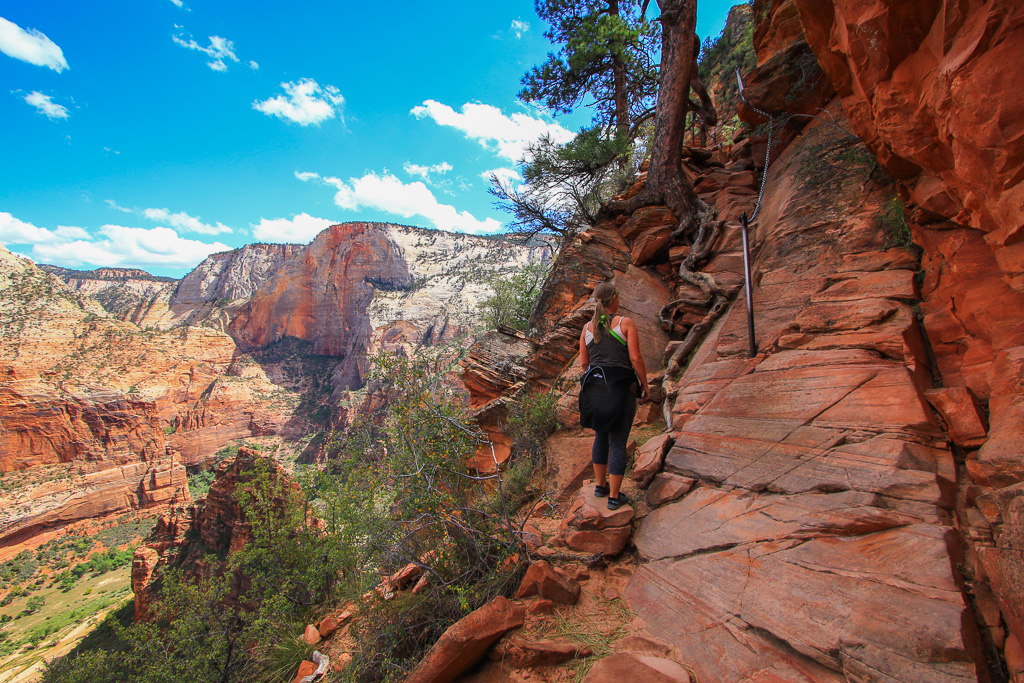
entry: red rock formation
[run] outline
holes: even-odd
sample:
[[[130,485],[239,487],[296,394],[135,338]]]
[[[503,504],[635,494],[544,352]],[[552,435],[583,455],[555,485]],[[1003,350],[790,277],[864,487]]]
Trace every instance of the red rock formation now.
[[[966,479],[961,485],[957,518],[969,541],[965,575],[974,581],[980,615],[992,615],[998,610],[1019,641],[1024,626],[1020,572],[1019,523],[1012,514],[1024,474],[1019,445],[1024,441],[1024,401],[1019,378],[1024,374],[1024,315],[1024,183],[1024,138],[1019,123],[1024,117],[1024,101],[1013,86],[1014,68],[1024,53],[1024,7],[1015,2],[961,3],[941,0],[907,3],[890,0],[818,2],[794,0],[805,36],[843,101],[852,126],[901,187],[901,195],[911,203],[913,241],[923,248],[921,306],[941,385],[928,395],[944,421],[950,440],[966,451]],[[984,616],[994,648],[1001,648],[1005,635],[999,617]]]
[[[541,599],[546,599],[558,604],[573,605],[578,601],[580,590],[579,583],[568,577],[561,571],[541,559],[530,564],[523,578],[515,596],[517,600],[536,595]]]
[[[637,652],[618,652],[595,661],[584,679],[584,683],[613,683],[626,680],[644,681],[648,683],[691,683],[692,679],[685,668],[674,661]]]
[[[856,195],[836,184],[827,199],[801,183],[797,172],[809,148],[829,139],[821,126],[815,123],[772,167],[755,238],[754,296],[759,357],[747,360],[745,308],[735,305],[700,348],[681,380],[672,413],[676,441],[665,461],[666,472],[704,482],[686,496],[659,508],[641,522],[634,542],[645,562],[632,580],[626,596],[656,633],[673,641],[702,679],[727,680],[769,669],[786,680],[841,680],[880,671],[900,681],[938,675],[957,681],[975,676],[969,611],[958,589],[947,541],[956,485],[954,460],[922,391],[930,385],[925,349],[907,300],[915,298],[910,252],[883,249],[885,235],[875,219],[886,196],[880,187]],[[855,577],[886,577],[870,585]]]
[[[267,463],[272,479],[288,476],[273,458],[264,456],[253,449],[242,447],[235,457],[222,463],[218,468],[214,480],[206,497],[189,508],[178,507],[161,519],[146,542],[136,549],[133,563],[132,588],[135,595],[135,613],[137,618],[144,617],[152,603],[154,571],[163,566],[181,567],[186,577],[204,576],[210,569],[202,558],[210,552],[223,558],[242,547],[251,538],[251,526],[237,500],[236,493],[238,487],[250,481],[257,461],[262,460]],[[245,578],[236,576],[235,585],[236,594]],[[288,486],[297,488],[297,484],[287,479]]]
[[[385,283],[397,288],[409,287],[411,279],[407,265],[394,249],[383,231],[370,223],[347,223],[326,229],[304,250],[281,265],[270,279],[258,288],[249,302],[244,305],[229,326],[232,334],[245,348],[262,347],[288,336],[312,342],[315,352],[354,359],[364,352],[371,332],[367,310],[374,291],[370,282]],[[353,363],[348,380],[353,387],[361,384],[361,373]]]
[[[0,445],[0,472],[8,472],[45,464],[66,463],[74,460],[91,461],[106,460],[120,463],[152,459],[164,454],[164,436],[153,402],[140,400],[119,391],[96,389],[66,392],[41,381],[32,371],[0,366]]]
[[[186,474],[179,460],[166,450],[155,404],[115,391],[103,390],[63,391],[22,370],[17,372],[8,367],[0,386],[0,472],[18,473],[19,486],[7,490],[0,500],[0,545],[8,545],[39,531],[85,519],[188,501]]]
[[[499,596],[479,609],[471,613],[447,630],[408,677],[405,683],[449,683],[481,659],[489,647],[500,637],[524,623],[525,613],[523,606]]]
[[[1024,98],[1018,97],[1012,83],[1017,73],[1008,65],[1017,64],[1024,49],[1024,7],[1010,0],[968,4],[942,0],[916,2],[839,0],[830,3],[794,0],[808,42],[842,98],[852,126],[890,173],[906,185],[912,200],[926,211],[983,231],[987,242],[1001,255],[1000,266],[1018,291],[1024,290],[1024,243],[1019,239],[1024,221],[1024,186],[1018,180],[1024,157],[1024,136],[1015,122],[1024,119]]]

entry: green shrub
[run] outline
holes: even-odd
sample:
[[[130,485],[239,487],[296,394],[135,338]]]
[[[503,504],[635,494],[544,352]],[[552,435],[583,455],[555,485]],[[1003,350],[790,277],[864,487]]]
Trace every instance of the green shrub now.
[[[215,472],[212,470],[204,470],[188,477],[188,486],[190,495],[193,500],[197,500],[206,496],[215,477]]]
[[[223,682],[291,680],[296,662],[308,656],[308,649],[294,641],[300,626],[344,599],[356,599],[385,576],[413,561],[422,564],[430,584],[421,594],[400,593],[394,600],[362,602],[355,657],[345,674],[359,680],[400,680],[453,622],[500,594],[508,595],[517,587],[522,571],[510,558],[525,557],[503,501],[488,498],[464,464],[480,443],[481,435],[446,377],[459,358],[442,350],[413,359],[375,358],[371,382],[388,400],[386,409],[330,446],[330,459],[320,468],[299,469],[300,489],[261,458],[238,486],[236,498],[252,528],[249,542],[226,558],[208,557],[202,561],[215,570],[200,581],[187,580],[173,568],[156,577],[152,621],[133,624],[105,623],[105,642],[93,641],[96,652],[69,656],[48,665],[42,683],[131,680],[158,683],[187,680],[214,680]]]
[[[497,329],[503,325],[522,331],[526,330],[529,325],[531,314],[542,290],[544,282],[550,270],[550,264],[538,262],[526,265],[520,271],[510,275],[506,274],[493,278],[489,283],[495,292],[479,304],[482,318],[489,329]]]
[[[45,599],[41,596],[34,596],[29,598],[26,605],[26,609],[28,613],[33,614],[38,612],[45,606]]]
[[[906,247],[913,244],[912,234],[903,204],[899,196],[894,194],[885,203],[879,217],[879,223],[886,231],[886,246]]]

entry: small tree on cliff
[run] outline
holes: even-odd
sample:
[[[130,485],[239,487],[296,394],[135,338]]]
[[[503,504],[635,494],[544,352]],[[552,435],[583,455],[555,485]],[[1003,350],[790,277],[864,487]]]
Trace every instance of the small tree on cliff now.
[[[657,67],[652,58],[657,41],[657,26],[645,20],[638,6],[616,0],[537,0],[535,7],[538,15],[550,25],[544,35],[559,48],[558,53],[550,53],[545,63],[530,70],[522,79],[524,88],[518,96],[525,101],[542,103],[557,113],[568,113],[589,100],[595,110],[594,123],[598,128],[613,130],[616,137],[627,137],[634,122],[650,112],[657,86]]]
[[[542,65],[534,67],[522,78],[521,100],[540,103],[557,113],[567,113],[581,106],[593,107],[592,127],[582,129],[574,140],[563,146],[544,138],[530,147],[521,166],[524,183],[520,187],[493,176],[491,190],[499,205],[514,216],[511,227],[527,237],[546,232],[568,237],[583,225],[592,222],[604,197],[618,188],[609,167],[613,160],[620,159],[620,170],[625,170],[625,157],[641,123],[652,116],[657,84],[657,67],[654,58],[657,42],[657,25],[647,21],[639,4],[617,0],[536,0],[536,13],[550,25],[545,35],[557,48]]]
[[[650,205],[664,205],[670,208],[679,222],[672,238],[691,244],[693,249],[680,266],[679,275],[683,280],[700,288],[703,294],[700,299],[684,298],[669,302],[659,315],[664,323],[678,307],[687,304],[705,306],[710,310],[705,319],[693,326],[668,363],[665,382],[671,381],[680,369],[681,363],[725,309],[727,299],[723,289],[712,276],[696,270],[709,255],[721,228],[714,211],[699,198],[682,171],[683,136],[685,131],[686,114],[698,105],[690,100],[691,83],[695,78],[699,51],[695,29],[697,0],[658,0],[661,13],[662,54],[651,157],[646,183],[641,191],[629,200],[609,202],[608,208],[615,212],[627,213]]]

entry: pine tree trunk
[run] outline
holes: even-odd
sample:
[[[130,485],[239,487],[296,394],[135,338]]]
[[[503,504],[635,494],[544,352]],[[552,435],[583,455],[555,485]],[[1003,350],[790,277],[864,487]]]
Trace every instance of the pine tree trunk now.
[[[655,118],[655,130],[650,167],[648,172],[646,190],[654,196],[667,197],[682,190],[682,202],[692,210],[696,207],[697,197],[688,183],[683,181],[681,158],[691,77],[696,65],[693,55],[693,43],[695,36],[696,0],[659,0],[662,26],[662,49],[661,72]]]
[[[620,57],[613,50],[612,63],[614,95],[614,114],[616,133],[620,135],[627,135],[630,127],[629,114],[626,93],[626,68]],[[619,5],[618,0],[609,0],[608,5],[609,15],[619,17]]]

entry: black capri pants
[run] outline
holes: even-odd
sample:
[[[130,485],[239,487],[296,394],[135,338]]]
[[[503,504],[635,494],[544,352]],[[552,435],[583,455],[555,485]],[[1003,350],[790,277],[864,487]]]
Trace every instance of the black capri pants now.
[[[626,448],[632,424],[637,409],[636,384],[630,386],[624,399],[622,413],[617,423],[611,426],[610,431],[597,431],[595,437],[592,448],[592,463],[598,465],[608,465],[608,474],[619,476],[624,475],[626,466],[627,456]]]

